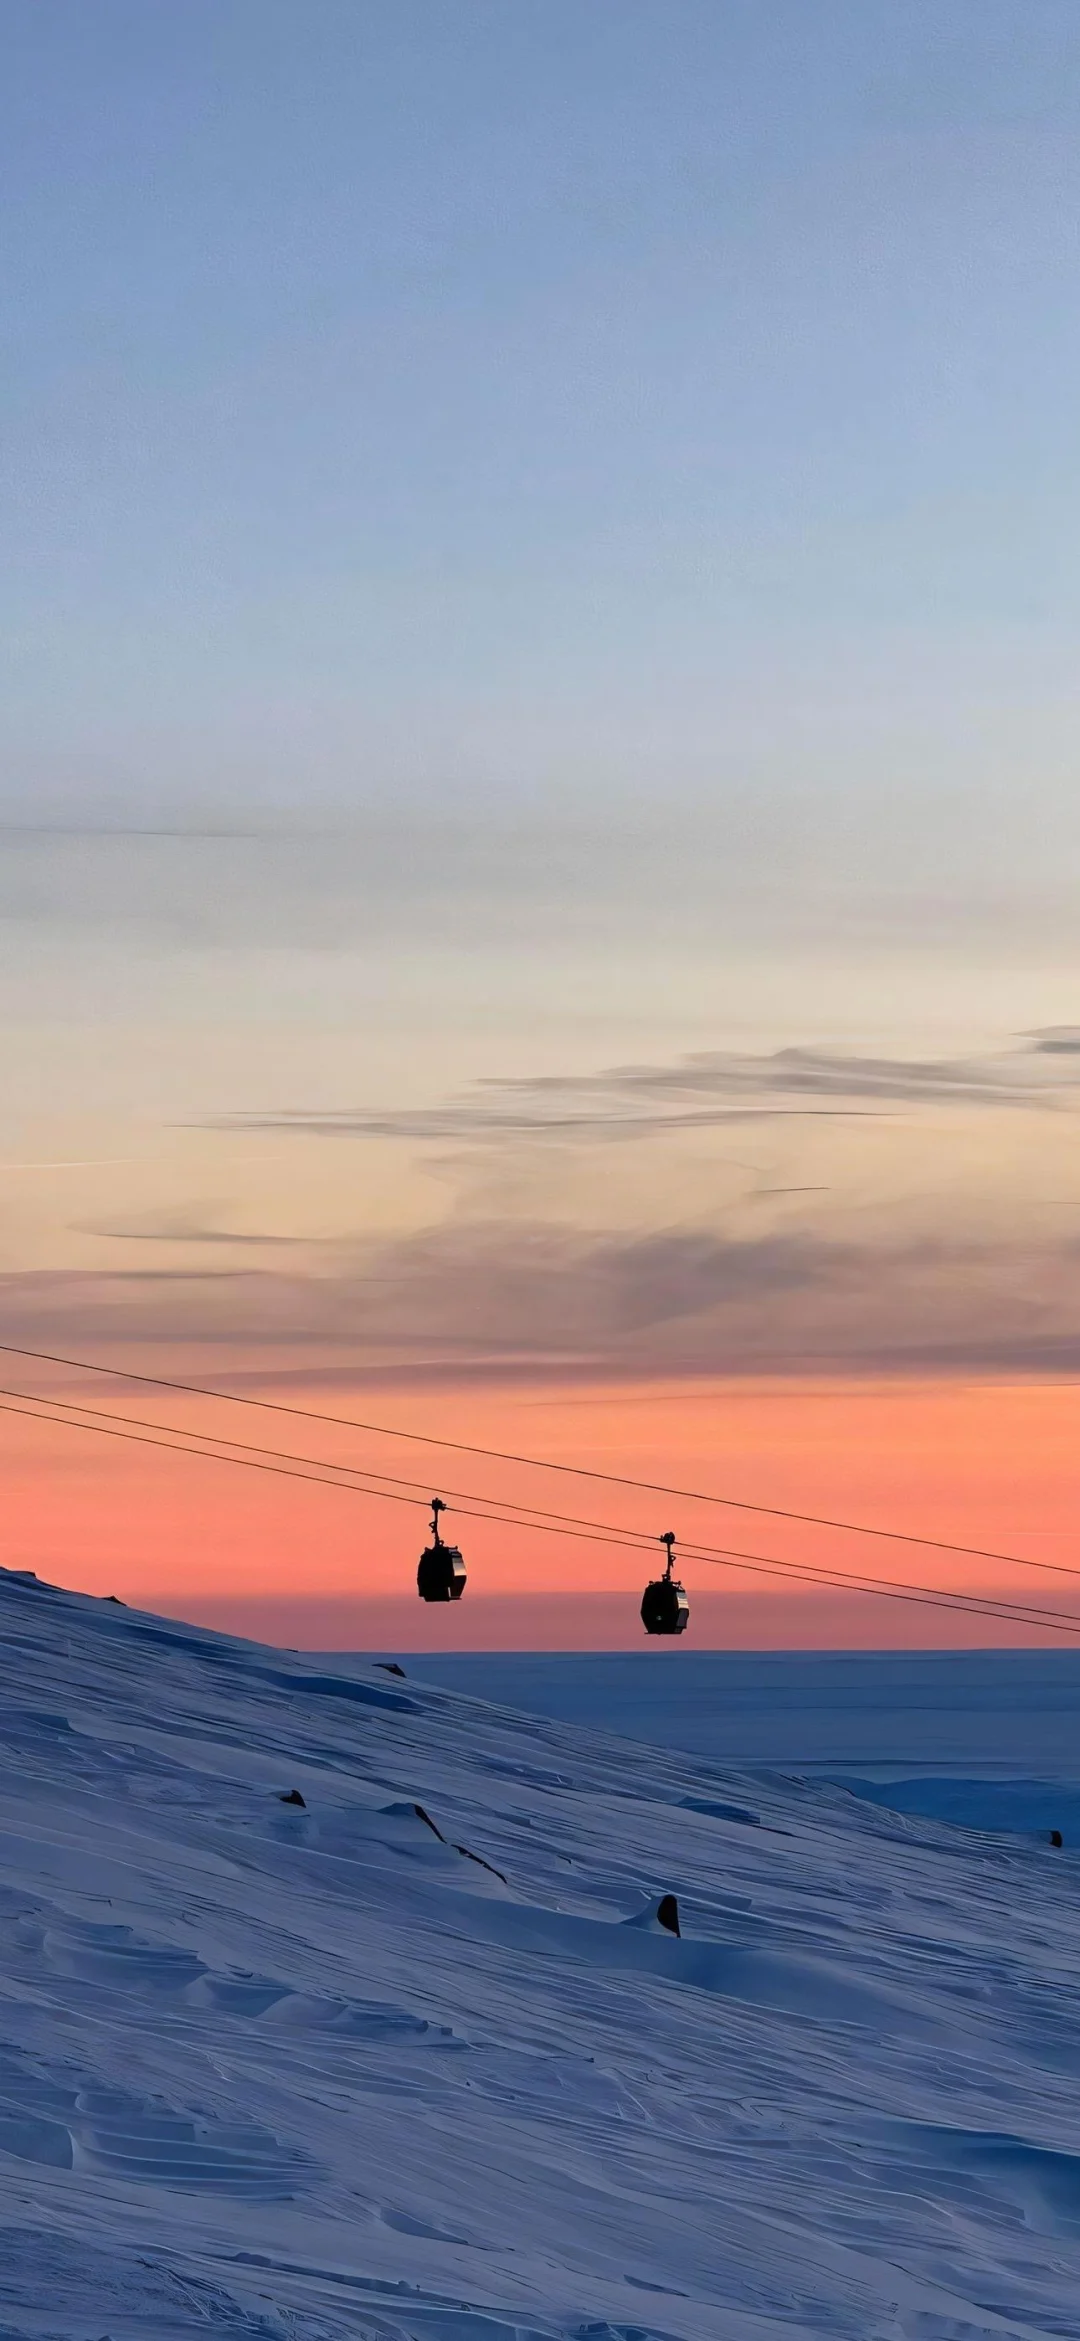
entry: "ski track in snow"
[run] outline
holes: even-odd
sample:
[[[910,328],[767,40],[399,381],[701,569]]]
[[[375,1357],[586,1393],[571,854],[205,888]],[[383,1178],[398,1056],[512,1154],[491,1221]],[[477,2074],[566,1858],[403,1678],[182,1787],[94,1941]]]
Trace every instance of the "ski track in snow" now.
[[[898,1811],[833,1783],[623,1740],[380,1670],[262,1649],[0,1574],[5,1750],[0,1786],[0,2341],[550,2341],[975,2341],[975,2336],[1080,2336],[1080,1858],[1036,1839]],[[679,1894],[682,1939],[656,1922],[657,1896]]]

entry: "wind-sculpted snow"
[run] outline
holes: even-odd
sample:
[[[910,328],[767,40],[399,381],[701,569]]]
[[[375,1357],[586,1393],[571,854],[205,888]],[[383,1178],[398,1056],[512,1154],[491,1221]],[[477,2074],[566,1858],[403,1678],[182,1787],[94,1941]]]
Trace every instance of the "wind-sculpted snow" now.
[[[830,1782],[735,1766],[537,1718],[353,1661],[348,1670],[170,1625],[0,1574],[4,1747],[0,1792],[0,2341],[256,2341],[795,2341],[947,2341],[1080,2334],[1080,1859],[1024,1827],[987,1834],[925,1812],[904,1814]],[[675,1893],[681,1933],[657,1916]]]

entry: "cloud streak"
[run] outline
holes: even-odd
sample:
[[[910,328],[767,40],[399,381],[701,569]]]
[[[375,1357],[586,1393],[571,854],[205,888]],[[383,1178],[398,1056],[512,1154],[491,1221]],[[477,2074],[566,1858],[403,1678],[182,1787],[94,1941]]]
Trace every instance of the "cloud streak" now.
[[[629,1234],[497,1221],[467,1222],[352,1251],[331,1274],[254,1267],[203,1271],[33,1272],[0,1279],[0,1324],[7,1338],[78,1351],[120,1342],[256,1354],[285,1374],[319,1366],[384,1381],[672,1379],[706,1375],[1075,1371],[1080,1368],[1080,1240],[1054,1235],[1024,1244],[925,1237],[871,1241],[834,1240],[813,1232],[734,1238],[707,1228],[670,1228]]]
[[[288,1248],[293,1249],[313,1248],[327,1239],[261,1231],[235,1231],[213,1224],[188,1219],[163,1217],[136,1224],[82,1223],[76,1232],[112,1242],[148,1244],[175,1247],[246,1249]]]
[[[490,1143],[524,1138],[562,1140],[645,1137],[660,1131],[711,1128],[753,1119],[848,1118],[905,1107],[1053,1107],[1080,1084],[1080,1037],[1066,1029],[1031,1035],[1023,1047],[1006,1054],[963,1059],[904,1059],[789,1046],[766,1055],[714,1050],[685,1056],[673,1063],[614,1066],[592,1074],[494,1078],[435,1105],[393,1109],[369,1106],[327,1111],[296,1107],[220,1117],[210,1127],[361,1139],[391,1139],[417,1142]]]

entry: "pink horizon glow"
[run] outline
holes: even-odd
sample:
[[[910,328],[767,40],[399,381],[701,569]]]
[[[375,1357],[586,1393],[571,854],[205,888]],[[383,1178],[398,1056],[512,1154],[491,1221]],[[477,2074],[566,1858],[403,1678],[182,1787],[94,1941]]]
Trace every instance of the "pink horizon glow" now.
[[[650,1557],[461,1517],[453,1528],[466,1553],[470,1586],[461,1607],[428,1611],[414,1598],[415,1562],[427,1528],[424,1499],[390,1503],[5,1416],[5,1562],[64,1585],[251,1635],[312,1647],[488,1648],[633,1647],[642,1638],[636,1610]],[[911,1529],[1070,1568],[1073,1558],[1073,1467],[1079,1401],[1072,1385],[885,1384],[843,1387],[745,1382],[595,1391],[440,1390],[361,1401],[364,1416],[687,1487],[740,1492],[755,1501]],[[669,1524],[680,1537],[830,1570],[888,1576],[907,1586],[944,1586],[1080,1616],[1080,1583],[1054,1576],[573,1479],[230,1408],[232,1435],[398,1474],[416,1482],[509,1498],[656,1536]],[[1043,1641],[1069,1646],[1054,1632],[863,1595],[817,1590],[687,1558],[681,1568],[693,1601],[692,1639],[699,1647],[893,1647]],[[95,1392],[93,1403],[152,1419],[222,1429],[222,1412],[166,1394]],[[360,1396],[334,1391],[328,1411],[361,1412]]]

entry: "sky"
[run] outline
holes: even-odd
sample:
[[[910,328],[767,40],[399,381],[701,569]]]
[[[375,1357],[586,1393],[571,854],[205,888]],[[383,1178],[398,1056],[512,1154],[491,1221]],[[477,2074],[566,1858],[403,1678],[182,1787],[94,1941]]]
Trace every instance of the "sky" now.
[[[1078,864],[1080,29],[1073,0],[524,0],[313,0],[0,1],[0,270],[5,349],[0,388],[0,1334],[12,1343],[297,1399],[349,1416],[750,1497],[1067,1559],[1080,1340]],[[476,1529],[467,1618],[427,1619],[407,1600],[423,1516],[4,1417],[9,1559],[123,1597],[318,1639],[596,1639],[636,1633],[636,1563],[554,1539]],[[930,1610],[783,1592],[742,1573],[700,1590],[698,1637],[886,1640],[929,1631]],[[10,1358],[8,1383],[179,1421],[184,1402]],[[693,1510],[580,1486],[598,1518],[691,1535]],[[554,1482],[474,1463],[464,1487],[544,1503]],[[348,1454],[407,1477],[402,1444],[352,1434]],[[236,1435],[311,1444],[314,1428],[250,1414]],[[857,1568],[862,1546],[768,1547]],[[895,1546],[887,1567],[914,1580],[927,1557]]]

